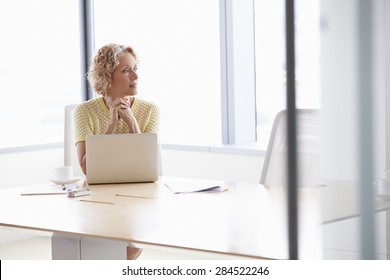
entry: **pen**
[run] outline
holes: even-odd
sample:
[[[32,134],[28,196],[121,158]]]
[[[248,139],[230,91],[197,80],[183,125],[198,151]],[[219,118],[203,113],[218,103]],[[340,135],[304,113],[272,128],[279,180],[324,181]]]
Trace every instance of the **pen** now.
[[[85,202],[97,203],[106,204],[112,204],[112,205],[115,203],[109,202],[98,201],[88,200],[80,200],[78,201]]]

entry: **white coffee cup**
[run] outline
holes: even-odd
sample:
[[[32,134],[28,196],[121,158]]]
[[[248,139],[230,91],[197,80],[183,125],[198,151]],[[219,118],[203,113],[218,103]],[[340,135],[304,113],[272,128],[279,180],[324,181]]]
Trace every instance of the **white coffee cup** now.
[[[71,166],[61,166],[53,169],[53,179],[58,180],[66,180],[73,179],[73,167]]]

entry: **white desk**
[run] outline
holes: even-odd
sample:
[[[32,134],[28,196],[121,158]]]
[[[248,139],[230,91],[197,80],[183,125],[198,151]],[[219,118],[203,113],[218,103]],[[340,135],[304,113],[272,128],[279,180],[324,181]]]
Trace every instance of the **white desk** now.
[[[277,188],[269,188],[256,184],[240,184],[228,183],[229,190],[221,193],[205,193],[173,194],[163,183],[170,178],[161,177],[157,183],[101,185],[88,186],[93,193],[89,196],[69,198],[64,195],[51,195],[21,196],[21,188],[0,190],[0,226],[46,231],[53,233],[53,258],[63,259],[94,258],[110,259],[125,258],[127,244],[133,244],[140,247],[167,248],[175,248],[206,253],[213,258],[259,258],[288,259],[288,254],[285,191]],[[302,258],[320,258],[321,247],[320,232],[321,223],[357,216],[357,208],[353,203],[338,205],[339,195],[333,202],[335,207],[321,215],[321,200],[332,200],[331,195],[334,191],[345,191],[351,197],[355,193],[353,187],[342,184],[313,189],[301,189],[300,194],[300,249]],[[378,201],[378,210],[390,209],[390,201]]]

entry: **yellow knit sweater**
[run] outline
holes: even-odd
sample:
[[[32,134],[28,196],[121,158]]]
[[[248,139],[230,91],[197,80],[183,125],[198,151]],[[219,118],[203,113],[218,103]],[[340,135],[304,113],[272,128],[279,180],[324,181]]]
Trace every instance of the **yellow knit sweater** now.
[[[75,108],[74,113],[75,143],[85,140],[88,135],[102,134],[108,125],[109,117],[109,110],[104,102],[103,97],[98,97],[84,102],[83,102]],[[133,103],[131,109],[138,123],[142,133],[158,133],[160,115],[158,107],[154,104],[141,99],[135,98]],[[121,118],[120,121],[114,132],[116,134],[121,134],[128,133],[128,126]]]

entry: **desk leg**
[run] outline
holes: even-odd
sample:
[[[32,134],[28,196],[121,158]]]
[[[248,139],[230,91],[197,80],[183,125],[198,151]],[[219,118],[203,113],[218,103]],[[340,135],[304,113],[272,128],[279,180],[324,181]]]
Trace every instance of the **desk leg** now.
[[[81,259],[92,260],[127,260],[127,247],[130,245],[129,242],[113,240],[97,238],[83,237],[81,241]]]
[[[51,239],[52,255],[52,260],[81,260],[81,237],[74,236],[68,235],[62,235],[54,233]]]
[[[53,234],[51,241],[52,245],[52,260],[78,260],[82,259],[87,260],[126,260],[130,256],[137,257],[141,250],[137,251],[130,242],[123,241],[104,239],[100,238],[82,237],[69,235]]]

